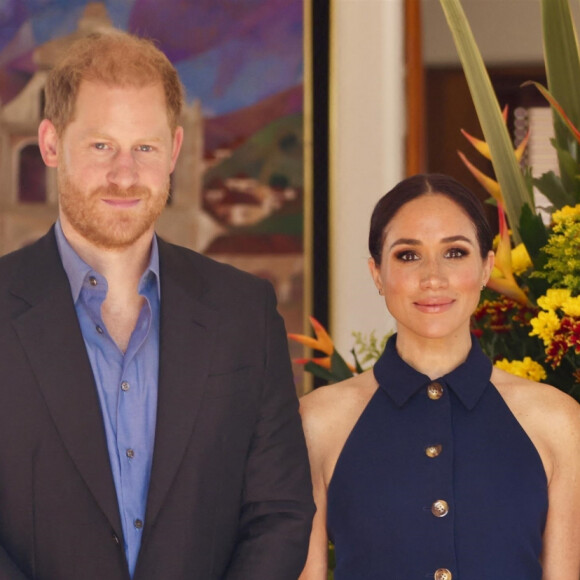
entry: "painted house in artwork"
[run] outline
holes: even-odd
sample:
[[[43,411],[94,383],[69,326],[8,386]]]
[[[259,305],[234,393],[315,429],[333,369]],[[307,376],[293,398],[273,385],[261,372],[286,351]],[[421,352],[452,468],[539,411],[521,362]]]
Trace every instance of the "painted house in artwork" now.
[[[76,38],[97,31],[110,31],[114,30],[103,3],[95,2],[87,5],[76,32],[68,36],[58,38],[38,47],[33,54],[37,71],[21,92],[12,100],[4,105],[0,104],[0,216],[0,255],[19,248],[41,237],[56,219],[58,197],[55,170],[45,167],[38,146],[37,129],[43,114],[44,87],[48,72]],[[170,202],[158,223],[158,232],[169,241],[195,249],[202,249],[222,229],[200,213],[203,164],[203,123],[200,103],[185,106],[180,124],[184,127],[184,141],[181,154],[172,177]]]

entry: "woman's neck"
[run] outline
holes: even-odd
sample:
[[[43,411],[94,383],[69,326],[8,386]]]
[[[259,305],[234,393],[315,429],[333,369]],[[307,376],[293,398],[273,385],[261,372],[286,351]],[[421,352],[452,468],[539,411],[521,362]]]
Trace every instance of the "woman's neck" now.
[[[396,345],[399,356],[408,364],[421,373],[426,375],[433,380],[451,372],[465,361],[471,348],[471,336],[468,329],[467,332],[463,332],[453,336],[442,338],[432,338],[420,337],[404,332],[398,332]]]

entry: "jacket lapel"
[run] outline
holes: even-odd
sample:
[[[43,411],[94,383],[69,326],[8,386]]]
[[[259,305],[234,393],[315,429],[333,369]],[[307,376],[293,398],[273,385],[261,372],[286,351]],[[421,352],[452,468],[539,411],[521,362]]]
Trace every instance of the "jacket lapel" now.
[[[12,322],[23,347],[26,352],[50,413],[64,445],[88,487],[118,536],[122,538],[122,531],[98,398],[92,372],[74,307],[67,278],[59,257],[54,236],[52,231],[33,246],[26,249],[21,269],[15,280],[12,293],[29,304],[29,308]]]
[[[160,241],[161,289],[160,359],[158,403],[155,444],[147,507],[146,528],[150,529],[170,488],[189,442],[200,406],[209,370],[210,355],[215,345],[218,312],[203,300],[203,276],[193,266],[191,260],[181,259],[181,252]]]

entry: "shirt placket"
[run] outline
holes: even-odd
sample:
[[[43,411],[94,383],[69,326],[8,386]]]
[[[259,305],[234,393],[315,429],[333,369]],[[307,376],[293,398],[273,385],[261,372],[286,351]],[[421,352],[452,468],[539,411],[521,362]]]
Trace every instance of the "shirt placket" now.
[[[145,498],[138,495],[137,490],[146,491],[148,485],[143,485],[144,481],[148,480],[149,458],[150,453],[145,448],[145,436],[146,424],[143,418],[146,412],[146,405],[143,381],[138,365],[137,354],[147,339],[151,321],[151,309],[148,300],[143,306],[123,360],[122,371],[120,379],[120,394],[117,405],[117,435],[116,440],[120,469],[120,487],[125,533],[126,535],[141,536],[146,516],[142,510],[146,503]],[[130,542],[130,546],[139,547],[140,538],[134,538],[138,541]]]

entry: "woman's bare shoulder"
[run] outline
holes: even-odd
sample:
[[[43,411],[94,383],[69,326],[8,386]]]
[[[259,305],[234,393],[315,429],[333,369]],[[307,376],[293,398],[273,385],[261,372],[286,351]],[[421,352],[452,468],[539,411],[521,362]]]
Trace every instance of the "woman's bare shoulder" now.
[[[300,408],[303,419],[335,421],[338,416],[347,415],[361,406],[364,407],[378,386],[371,369],[344,381],[337,383],[317,388],[300,399]]]
[[[301,398],[300,405],[303,426],[313,467],[320,465],[326,482],[330,480],[337,458],[346,440],[370,399],[376,391],[378,385],[371,369],[343,382],[318,388]]]
[[[554,386],[525,379],[494,367],[492,374],[491,381],[498,390],[508,405],[516,405],[524,411],[531,412],[538,411],[544,415],[552,413],[563,414],[571,413],[572,417],[580,413],[580,406],[573,398]]]
[[[537,448],[543,461],[549,481],[556,466],[569,456],[571,451],[580,458],[580,405],[572,397],[553,386],[528,380],[518,377],[499,369],[494,368],[491,380],[510,409]]]

